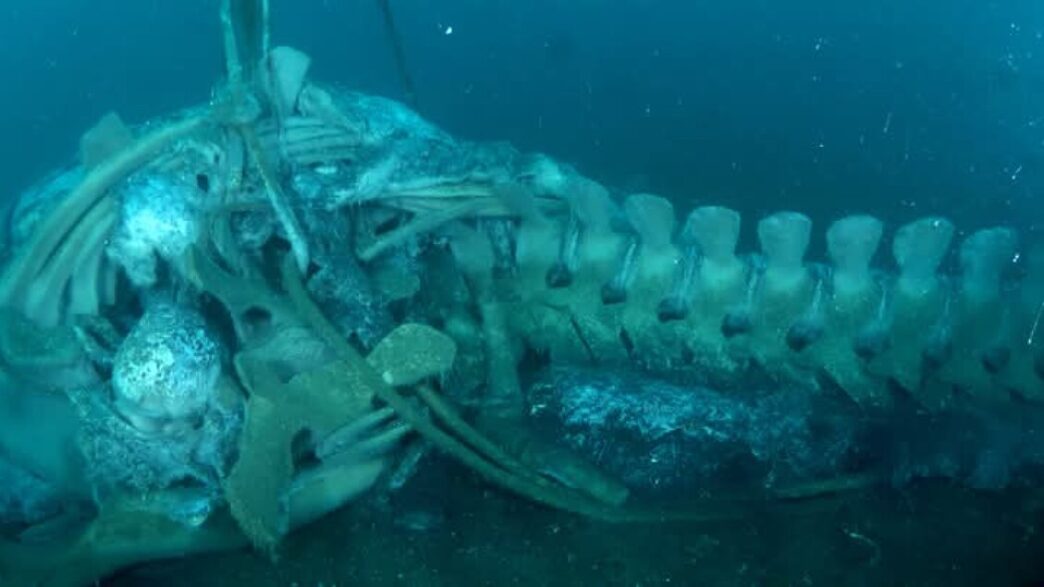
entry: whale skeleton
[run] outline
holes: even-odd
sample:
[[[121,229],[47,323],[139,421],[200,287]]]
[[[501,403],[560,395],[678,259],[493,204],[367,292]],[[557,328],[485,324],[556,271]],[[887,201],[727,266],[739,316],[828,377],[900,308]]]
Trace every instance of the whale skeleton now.
[[[113,499],[70,541],[0,544],[0,579],[7,568],[47,584],[79,584],[135,562],[250,544],[272,550],[287,529],[328,513],[375,482],[380,470],[373,452],[342,450],[348,445],[388,448],[410,428],[491,481],[547,505],[610,521],[721,518],[742,511],[743,499],[677,512],[642,510],[626,504],[627,489],[579,459],[549,450],[523,430],[519,363],[529,351],[555,364],[629,365],[687,380],[739,386],[751,372],[847,395],[859,407],[887,414],[897,395],[907,395],[928,410],[944,410],[958,400],[991,404],[1044,401],[1044,350],[1038,333],[1044,301],[1044,247],[1020,246],[1013,230],[998,226],[971,232],[958,246],[959,273],[941,273],[956,229],[946,218],[918,218],[892,234],[893,269],[872,268],[887,227],[871,216],[850,216],[834,222],[824,234],[828,263],[806,262],[813,222],[798,212],[784,211],[760,219],[755,228],[761,252],[738,256],[742,215],[723,206],[699,206],[679,222],[671,201],[646,193],[615,199],[596,183],[579,176],[555,183],[535,172],[507,178],[479,172],[379,183],[339,202],[330,212],[349,210],[356,242],[349,254],[376,274],[388,271],[397,250],[425,239],[445,245],[435,257],[465,282],[466,299],[444,309],[446,334],[425,326],[403,324],[365,359],[326,318],[300,282],[314,260],[307,227],[283,178],[284,168],[325,170],[355,157],[368,138],[326,89],[307,80],[308,56],[269,43],[267,0],[225,0],[221,7],[228,76],[213,102],[134,132],[113,115],[104,119],[82,139],[83,166],[49,183],[50,200],[13,211],[29,236],[13,246],[0,278],[0,305],[47,333],[76,328],[134,294],[117,262],[103,254],[120,220],[116,189],[141,169],[193,173],[213,198],[204,237],[182,259],[181,277],[228,307],[240,337],[257,336],[246,316],[260,307],[273,323],[325,345],[351,385],[388,406],[380,411],[358,408],[344,422],[324,422],[331,463],[318,473],[292,479],[288,470],[279,489],[302,505],[288,520],[257,498],[249,481],[258,469],[234,472],[228,484],[232,508],[193,528],[176,524],[131,499]],[[229,239],[224,218],[235,210],[265,210],[275,217],[288,247],[274,284]],[[452,366],[476,363],[487,396],[474,425],[430,384]],[[279,397],[281,383],[260,344],[236,359],[238,376],[254,402]],[[847,480],[757,494],[751,499],[807,497],[863,484]],[[365,440],[358,433],[391,413],[403,423]],[[0,347],[6,369],[21,365],[6,341]],[[1012,262],[1022,256],[1025,269],[1017,282],[1010,278]],[[274,462],[243,445],[251,463]],[[244,522],[263,509],[272,522]]]

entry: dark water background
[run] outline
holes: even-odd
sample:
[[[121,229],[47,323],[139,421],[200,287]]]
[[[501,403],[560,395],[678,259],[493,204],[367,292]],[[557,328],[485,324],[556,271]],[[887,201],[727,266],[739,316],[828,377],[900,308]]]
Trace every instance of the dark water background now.
[[[807,212],[822,224],[846,212],[870,211],[895,225],[929,213],[949,214],[964,230],[1002,222],[1033,230],[1044,216],[1038,200],[1044,187],[1044,11],[1037,0],[912,2],[905,0],[865,2],[745,0],[733,1],[601,0],[392,0],[423,114],[460,137],[508,140],[525,149],[546,151],[617,187],[655,191],[683,202],[718,202],[755,214],[786,208]],[[0,67],[6,76],[0,120],[0,184],[8,196],[74,155],[77,137],[108,109],[116,110],[133,123],[206,99],[222,68],[216,0],[7,0],[0,9]],[[401,98],[402,94],[376,4],[373,0],[273,0],[275,42],[297,46],[313,55],[316,79]]]

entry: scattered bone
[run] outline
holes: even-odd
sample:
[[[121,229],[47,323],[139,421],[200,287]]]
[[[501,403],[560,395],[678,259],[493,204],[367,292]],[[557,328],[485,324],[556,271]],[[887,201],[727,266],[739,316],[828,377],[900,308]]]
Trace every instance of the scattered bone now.
[[[939,217],[929,217],[908,224],[899,229],[893,241],[893,254],[900,269],[900,275],[898,281],[898,291],[913,299],[924,298],[936,291],[937,285],[936,272],[950,245],[955,228],[950,221]]]

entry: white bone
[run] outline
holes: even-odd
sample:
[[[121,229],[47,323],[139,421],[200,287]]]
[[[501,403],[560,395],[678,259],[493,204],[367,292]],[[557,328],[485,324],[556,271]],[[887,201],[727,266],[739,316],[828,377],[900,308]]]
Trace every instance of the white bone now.
[[[857,215],[843,218],[833,223],[828,230],[826,235],[828,254],[834,266],[833,277],[833,285],[835,294],[843,296],[857,295],[864,292],[871,284],[869,264],[879,245],[884,227],[880,220],[867,215]]]
[[[807,216],[794,212],[780,212],[761,220],[758,225],[758,236],[766,263],[766,269],[764,279],[766,286],[778,290],[789,290],[800,286],[807,274],[803,263],[803,259],[809,245],[812,222]]]
[[[1012,262],[1017,246],[1017,237],[1015,231],[1009,228],[998,227],[978,231],[966,238],[960,247],[960,258],[962,270],[962,293],[968,299],[975,302],[983,302],[993,300],[999,295],[1001,275],[1006,264]]]
[[[929,217],[912,222],[899,229],[893,241],[893,254],[900,269],[898,284],[899,291],[910,297],[923,297],[933,292],[937,284],[936,272],[950,245],[954,232],[954,226],[949,220],[939,217]]]

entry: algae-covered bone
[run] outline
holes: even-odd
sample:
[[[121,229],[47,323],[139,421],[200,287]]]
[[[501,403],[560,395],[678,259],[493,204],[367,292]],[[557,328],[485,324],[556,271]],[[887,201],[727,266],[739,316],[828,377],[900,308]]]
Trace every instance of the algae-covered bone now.
[[[203,317],[186,308],[160,302],[149,309],[123,342],[115,358],[110,393],[107,387],[72,390],[70,395],[80,415],[81,429],[78,440],[86,461],[89,478],[98,492],[117,488],[145,491],[161,489],[189,480],[218,492],[218,484],[231,463],[242,422],[241,401],[235,389],[218,383],[221,373],[221,350]]]
[[[112,379],[117,407],[122,414],[137,425],[146,426],[165,421],[177,421],[196,417],[204,411],[212,400],[216,383],[221,373],[220,348],[209,328],[201,316],[183,307],[162,303],[149,309],[124,341],[116,355]]]

